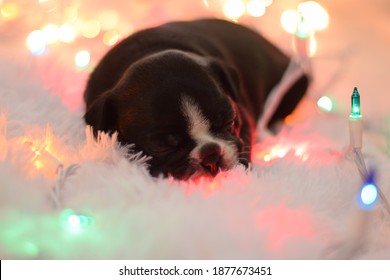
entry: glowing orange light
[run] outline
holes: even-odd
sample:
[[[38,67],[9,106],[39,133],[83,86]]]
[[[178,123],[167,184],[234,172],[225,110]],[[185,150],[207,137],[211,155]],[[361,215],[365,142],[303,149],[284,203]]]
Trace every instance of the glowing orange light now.
[[[43,148],[39,150],[32,142],[26,141],[25,144],[30,147],[34,155],[32,159],[32,161],[34,165],[37,170],[41,170],[44,174],[50,177],[52,177],[56,175],[57,169],[60,164],[59,162],[47,149]]]
[[[212,180],[209,186],[209,190],[213,191],[218,189],[220,185],[220,184],[219,180],[215,179],[213,180]]]
[[[50,127],[46,127],[45,136],[44,141],[40,141],[35,139],[33,140],[23,137],[20,141],[31,150],[32,154],[31,160],[36,170],[43,172],[46,176],[51,177],[55,176],[58,168],[61,164],[58,155],[57,157],[52,148],[52,132]]]
[[[260,162],[270,162],[273,160],[280,159],[284,158],[287,154],[290,154],[301,159],[302,161],[306,161],[309,157],[307,150],[307,143],[303,142],[304,143],[290,143],[278,144],[269,148],[264,149],[264,148],[255,145],[253,151],[254,159]]]

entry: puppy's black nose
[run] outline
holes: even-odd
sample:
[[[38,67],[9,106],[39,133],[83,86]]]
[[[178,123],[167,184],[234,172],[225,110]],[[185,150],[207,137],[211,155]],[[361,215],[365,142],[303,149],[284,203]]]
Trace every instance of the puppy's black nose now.
[[[213,176],[214,176],[218,173],[221,166],[222,158],[222,152],[221,148],[218,144],[214,143],[210,143],[203,146],[200,151],[200,158],[202,167],[209,173]]]

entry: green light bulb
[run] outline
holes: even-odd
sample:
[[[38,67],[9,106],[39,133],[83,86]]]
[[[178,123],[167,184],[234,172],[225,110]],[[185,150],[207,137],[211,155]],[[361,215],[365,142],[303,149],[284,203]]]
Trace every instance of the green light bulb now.
[[[91,216],[81,214],[77,213],[70,209],[66,209],[61,213],[62,219],[65,223],[67,227],[73,230],[78,230],[82,228],[85,228],[93,224],[94,220]]]
[[[361,117],[360,106],[360,97],[359,93],[357,89],[357,87],[355,87],[351,97],[351,113],[350,117],[353,118],[359,118]]]

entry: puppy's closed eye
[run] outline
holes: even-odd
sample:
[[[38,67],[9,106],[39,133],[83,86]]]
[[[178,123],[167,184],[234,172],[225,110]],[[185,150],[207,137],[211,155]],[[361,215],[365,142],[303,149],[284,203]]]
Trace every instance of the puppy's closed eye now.
[[[182,146],[184,142],[184,136],[178,133],[172,132],[160,132],[150,136],[151,151],[154,153],[161,154],[165,154],[175,150]]]
[[[236,119],[236,117],[234,116],[230,116],[228,117],[224,114],[218,114],[214,121],[213,127],[212,127],[214,131],[219,132],[225,132],[234,133],[237,124]]]
[[[235,128],[235,120],[233,119],[234,120],[225,121],[221,127],[219,129],[222,131],[226,131],[230,133],[233,133]]]

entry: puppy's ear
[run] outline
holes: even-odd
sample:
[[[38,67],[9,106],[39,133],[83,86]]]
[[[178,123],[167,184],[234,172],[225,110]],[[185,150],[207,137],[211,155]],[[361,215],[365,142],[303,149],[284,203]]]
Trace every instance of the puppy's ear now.
[[[233,99],[236,102],[239,95],[240,88],[239,77],[239,76],[237,72],[233,67],[221,60],[212,58],[207,62],[209,62],[209,66],[211,69],[213,73],[217,78],[224,89]]]
[[[91,125],[96,136],[97,131],[102,131],[110,133],[116,131],[117,116],[116,109],[115,111],[112,93],[109,91],[107,91],[94,100],[91,104],[88,104],[86,112],[84,117],[86,124]]]

